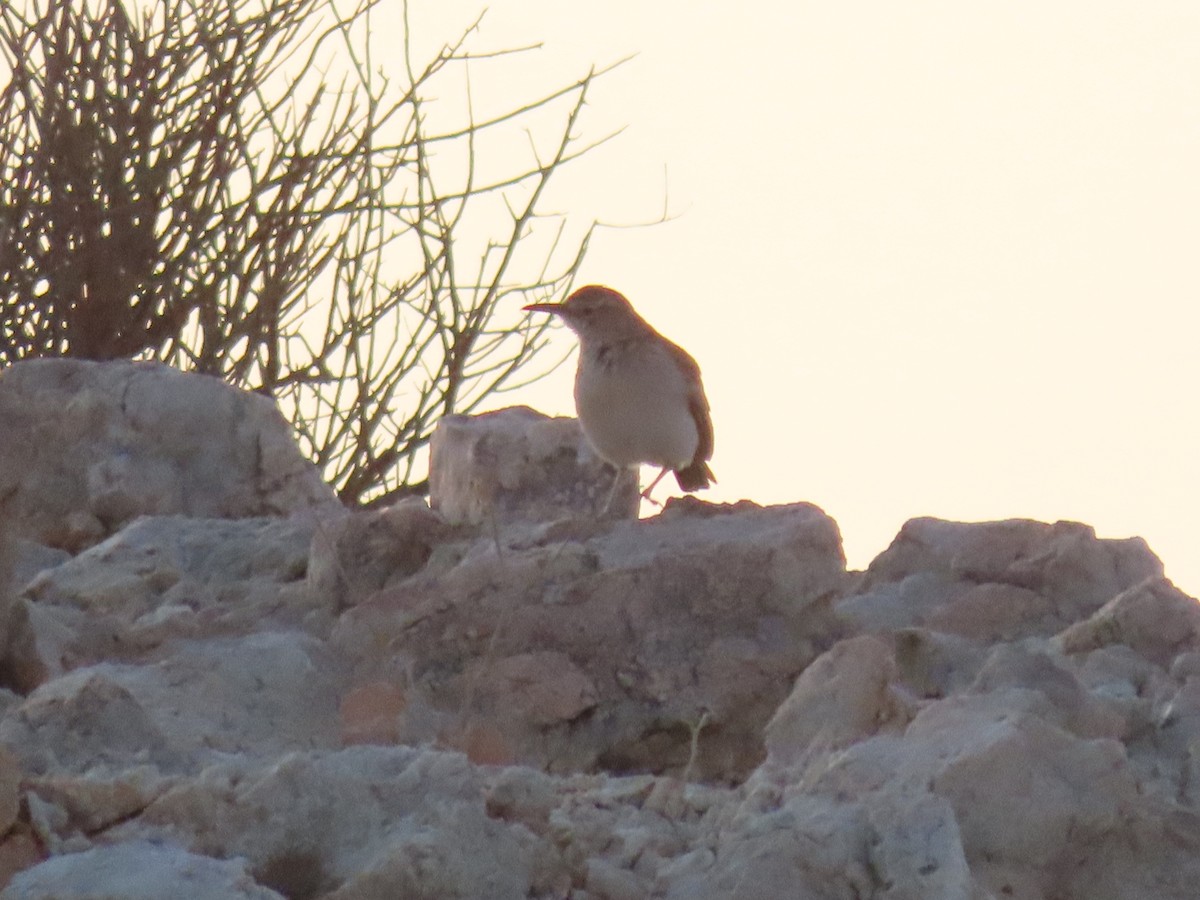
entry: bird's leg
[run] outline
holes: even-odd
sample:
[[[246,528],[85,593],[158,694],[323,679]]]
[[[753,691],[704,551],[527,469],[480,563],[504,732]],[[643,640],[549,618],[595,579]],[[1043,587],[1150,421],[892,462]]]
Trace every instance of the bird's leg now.
[[[646,500],[657,506],[662,506],[651,498],[651,494],[653,490],[657,485],[670,470],[670,469],[664,466],[648,487],[640,493],[641,498]]]
[[[599,515],[600,518],[604,518],[608,513],[615,496],[624,470],[617,467],[613,467],[615,471],[613,483],[605,503]]]

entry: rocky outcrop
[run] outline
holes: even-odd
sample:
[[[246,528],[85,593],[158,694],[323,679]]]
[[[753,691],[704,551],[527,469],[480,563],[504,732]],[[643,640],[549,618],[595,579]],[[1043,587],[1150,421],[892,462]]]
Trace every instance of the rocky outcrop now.
[[[195,519],[175,516],[140,518],[104,542],[33,576],[11,606],[4,635],[5,656],[0,661],[0,684],[26,693],[51,678],[103,661],[138,662],[160,658],[174,642],[297,630],[323,635],[333,622],[334,597],[309,590],[306,579],[310,544],[323,527],[320,519]]]
[[[286,422],[269,398],[233,389],[215,377],[184,374],[157,363],[100,363],[69,359],[44,359],[17,364],[0,373],[0,501],[15,535],[74,552],[101,541],[141,514],[232,518],[284,515],[337,503],[332,491],[299,452]]]
[[[190,897],[385,898],[870,898],[874,900],[1184,900],[1200,881],[1200,606],[1164,579],[1160,563],[1141,541],[1101,541],[1083,524],[1018,521],[974,524],[915,519],[864,573],[845,572],[836,525],[815,506],[712,505],[685,498],[646,520],[597,520],[593,511],[604,473],[574,469],[588,483],[551,490],[553,518],[516,511],[537,475],[521,474],[499,506],[461,498],[480,513],[448,519],[419,500],[352,514],[318,503],[303,517],[173,509],[105,525],[99,542],[47,548],[81,507],[48,499],[38,518],[18,510],[20,539],[8,544],[17,590],[5,608],[0,676],[0,898]],[[467,447],[502,453],[505,470],[577,452],[577,434],[561,426],[562,453],[543,434],[534,457],[512,429],[524,414],[455,423]],[[201,456],[230,458],[238,437],[211,432]],[[165,398],[162,415],[181,408],[179,397]]]
[[[856,628],[867,630],[927,626],[939,632],[982,641],[1011,640],[1035,636],[1049,636],[1092,613],[1122,590],[1163,573],[1162,565],[1140,539],[1099,541],[1089,526],[1071,522],[1044,523],[1019,519],[966,526],[922,517],[906,523],[891,546],[870,564],[858,588],[838,604],[839,612]]]
[[[834,638],[837,627],[829,605],[845,586],[844,564],[836,525],[814,506],[714,507],[690,499],[672,503],[656,518],[599,528],[592,520],[536,530],[504,545],[485,538],[462,543],[445,561],[378,591],[340,616],[331,640],[341,657],[352,661],[356,684],[390,684],[405,700],[398,731],[404,741],[446,741],[492,762],[520,762],[553,771],[684,771],[703,779],[739,781],[762,759],[761,730],[797,674]]]

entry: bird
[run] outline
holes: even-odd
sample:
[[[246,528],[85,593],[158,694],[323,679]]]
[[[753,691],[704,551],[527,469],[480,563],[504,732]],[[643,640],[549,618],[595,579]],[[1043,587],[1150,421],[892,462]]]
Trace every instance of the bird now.
[[[583,435],[600,458],[622,471],[648,464],[660,467],[660,473],[640,495],[647,500],[667,472],[673,472],[682,491],[691,492],[706,488],[717,480],[708,464],[714,448],[712,421],[698,363],[682,348],[661,335],[637,313],[628,299],[616,290],[602,285],[587,285],[576,290],[561,303],[532,303],[523,309],[558,316],[577,336],[581,345],[573,392]],[[610,505],[616,490],[616,481],[603,511]]]

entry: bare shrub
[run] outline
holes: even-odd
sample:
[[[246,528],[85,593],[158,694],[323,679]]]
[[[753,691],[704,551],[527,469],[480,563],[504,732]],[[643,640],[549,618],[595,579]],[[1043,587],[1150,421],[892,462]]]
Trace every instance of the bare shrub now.
[[[428,59],[415,60],[405,32],[394,41],[403,74],[384,73],[372,62],[372,0],[342,15],[335,0],[155,0],[135,17],[120,0],[27,0],[0,5],[0,46],[9,74],[0,101],[0,364],[42,356],[157,359],[272,395],[294,423],[302,445],[349,504],[424,489],[422,452],[440,415],[474,410],[491,394],[537,372],[528,366],[545,341],[519,311],[525,301],[559,295],[569,287],[592,234],[539,211],[545,187],[563,165],[594,146],[578,143],[577,126],[595,71],[478,120],[467,101],[460,121],[433,125],[429,98],[463,83],[462,66],[477,72],[507,53],[473,52],[478,21]],[[514,169],[481,176],[480,143],[503,128],[547,129],[553,138]]]

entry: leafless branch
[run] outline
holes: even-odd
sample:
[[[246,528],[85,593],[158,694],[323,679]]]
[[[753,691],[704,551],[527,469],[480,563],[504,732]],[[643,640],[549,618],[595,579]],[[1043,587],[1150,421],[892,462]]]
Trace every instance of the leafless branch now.
[[[492,394],[538,375],[530,363],[545,347],[545,330],[519,312],[525,301],[562,295],[572,284],[593,229],[572,241],[562,219],[547,219],[540,205],[547,183],[561,168],[613,135],[585,141],[576,136],[589,87],[610,65],[478,119],[468,87],[466,115],[451,127],[433,128],[425,106],[459,66],[490,67],[538,45],[496,50],[475,47],[477,19],[428,59],[414,59],[405,33],[402,72],[376,70],[368,25],[384,0],[352,0],[345,12],[335,0],[157,0],[133,17],[122,0],[26,0],[0,4],[0,55],[9,76],[0,91],[0,364],[46,355],[156,358],[276,397],[307,451],[349,503],[419,491],[424,483],[422,453],[439,416],[476,409]],[[555,134],[551,156],[480,179],[479,136],[510,128]]]

